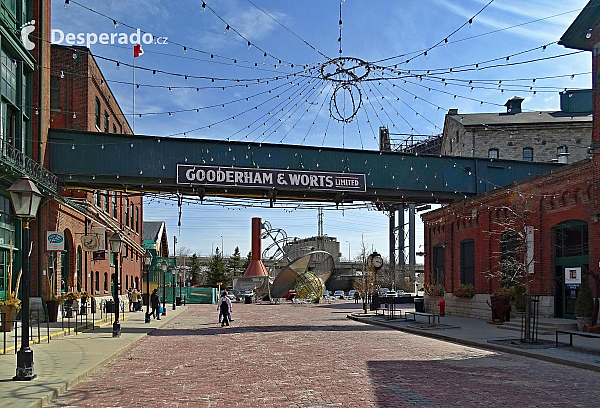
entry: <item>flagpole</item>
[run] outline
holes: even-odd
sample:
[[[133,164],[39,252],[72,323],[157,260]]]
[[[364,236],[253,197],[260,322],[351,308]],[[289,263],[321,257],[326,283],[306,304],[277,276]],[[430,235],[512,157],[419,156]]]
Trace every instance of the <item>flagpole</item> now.
[[[135,75],[135,49],[134,47],[133,64],[133,112],[132,124],[133,126],[133,132],[135,135],[135,94],[136,90]]]

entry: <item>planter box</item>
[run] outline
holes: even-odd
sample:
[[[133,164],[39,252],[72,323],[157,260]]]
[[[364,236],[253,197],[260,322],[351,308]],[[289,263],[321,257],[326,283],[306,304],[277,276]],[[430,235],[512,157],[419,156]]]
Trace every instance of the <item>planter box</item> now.
[[[59,307],[59,303],[56,301],[46,301],[46,303],[48,314],[48,322],[53,323],[57,322],[57,318]]]
[[[14,322],[16,319],[16,314],[17,310],[16,307],[8,305],[0,306],[0,311],[2,314],[3,320],[0,326],[0,332],[11,332],[14,326]]]

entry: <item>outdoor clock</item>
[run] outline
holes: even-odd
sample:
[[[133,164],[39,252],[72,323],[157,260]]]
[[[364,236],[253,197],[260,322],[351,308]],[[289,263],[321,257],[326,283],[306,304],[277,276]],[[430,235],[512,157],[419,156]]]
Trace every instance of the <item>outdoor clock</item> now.
[[[373,252],[369,257],[370,264],[371,264],[373,268],[377,270],[381,268],[383,265],[383,260],[380,254],[376,252]]]

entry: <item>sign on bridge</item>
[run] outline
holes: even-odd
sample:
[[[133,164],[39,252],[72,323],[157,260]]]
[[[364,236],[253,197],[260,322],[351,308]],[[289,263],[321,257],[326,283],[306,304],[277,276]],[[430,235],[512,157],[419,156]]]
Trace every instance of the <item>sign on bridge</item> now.
[[[302,190],[351,191],[366,192],[366,178],[364,174],[304,171],[288,170],[245,168],[178,164],[177,164],[177,184],[250,187]]]

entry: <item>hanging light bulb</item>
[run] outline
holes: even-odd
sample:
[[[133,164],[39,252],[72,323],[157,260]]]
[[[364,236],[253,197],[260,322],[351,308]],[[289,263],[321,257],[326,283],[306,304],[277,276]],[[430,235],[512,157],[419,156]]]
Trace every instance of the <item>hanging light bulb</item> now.
[[[585,39],[590,39],[592,36],[592,30],[593,32],[592,28],[589,28],[585,36],[587,38]]]
[[[468,24],[468,28],[471,28],[473,23],[473,19],[471,19],[473,18],[469,19]]]
[[[172,92],[172,88],[170,87],[168,87],[169,92],[173,93]]]
[[[77,113],[73,112],[72,118],[75,119],[77,118],[76,114]]]
[[[60,77],[62,79],[64,79],[65,75],[64,76],[64,71],[61,70]]]
[[[113,18],[113,23],[115,28],[118,28],[118,22],[114,19]]]
[[[252,48],[251,47],[251,42],[249,41],[247,41],[248,49]]]
[[[230,27],[231,26],[227,25],[224,32],[225,34],[229,31]]]
[[[448,38],[445,38],[444,41],[444,47],[447,47],[448,45]]]
[[[200,12],[201,11],[202,14],[205,11],[206,7],[207,6],[205,2],[202,2],[201,8]]]
[[[120,63],[118,60],[116,63],[116,69],[119,70],[120,70]]]
[[[183,48],[183,53],[186,54],[187,52],[187,48],[185,45]]]
[[[264,51],[264,57],[263,55],[264,58],[262,59],[266,59],[267,55],[266,51],[265,53]]]
[[[69,9],[68,8],[70,1],[71,0],[65,0],[64,7],[65,9]]]
[[[542,48],[542,52],[546,52],[545,51],[547,47],[545,44]]]

